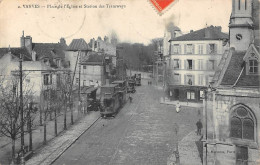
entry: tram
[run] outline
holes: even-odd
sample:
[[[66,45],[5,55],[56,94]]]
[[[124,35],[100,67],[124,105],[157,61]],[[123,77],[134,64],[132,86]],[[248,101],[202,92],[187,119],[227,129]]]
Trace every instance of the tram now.
[[[110,84],[105,85],[101,87],[101,106],[100,111],[101,117],[108,117],[116,115],[121,107],[124,105],[127,100],[126,91],[126,81],[115,81]]]

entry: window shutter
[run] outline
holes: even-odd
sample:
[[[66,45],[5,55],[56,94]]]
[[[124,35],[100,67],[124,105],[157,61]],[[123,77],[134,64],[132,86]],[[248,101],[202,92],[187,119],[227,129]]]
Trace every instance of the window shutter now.
[[[179,69],[182,69],[181,60],[179,60]]]
[[[182,48],[180,44],[179,47],[179,54],[182,54],[182,49],[180,48]]]
[[[195,44],[193,44],[192,47],[192,54],[195,54]]]
[[[188,53],[186,51],[186,49],[187,45],[185,43],[184,48],[184,54]]]
[[[184,68],[186,71],[187,67],[187,60],[185,60],[184,63]]]
[[[217,54],[217,44],[214,44],[214,50],[215,48],[214,53],[215,54]]]
[[[171,54],[174,54],[174,45],[172,43],[171,48]]]
[[[184,76],[184,85],[187,85],[186,80],[187,80],[186,75],[185,73]]]
[[[204,45],[201,45],[201,54],[204,54]]]
[[[179,74],[179,84],[181,84],[181,74]]]
[[[209,54],[210,48],[209,44],[207,44],[207,54]]]
[[[207,87],[209,83],[208,82],[208,75],[205,75],[206,85]]]
[[[52,74],[50,74],[50,83],[48,84],[52,84]]]
[[[171,52],[171,42],[169,45],[169,52],[168,52],[170,56]]]
[[[195,85],[195,77],[196,76],[192,75],[192,85]]]
[[[192,70],[195,70],[195,60],[192,60]]]

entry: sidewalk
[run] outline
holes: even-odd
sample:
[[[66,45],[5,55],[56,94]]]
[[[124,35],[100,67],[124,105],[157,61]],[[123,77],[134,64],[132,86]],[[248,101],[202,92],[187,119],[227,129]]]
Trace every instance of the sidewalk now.
[[[195,107],[199,108],[203,108],[203,103],[199,103],[189,102],[179,102],[180,106]],[[160,101],[161,104],[176,105],[178,101],[171,101],[166,98],[165,100],[163,97],[162,97]]]
[[[180,160],[180,164],[183,165],[202,165],[202,164],[199,151],[198,150],[198,146],[197,148],[196,142],[198,142],[201,136],[198,136],[195,132],[195,130],[186,135],[180,142],[179,140],[179,147],[178,145]],[[176,159],[174,154],[172,154],[169,158],[167,165],[174,165],[174,163]]]
[[[100,118],[100,116],[99,112],[91,112],[79,121],[77,122],[66,131],[62,132],[58,137],[54,138],[41,148],[35,151],[35,155],[30,159],[26,162],[26,165],[41,165],[50,164],[56,160],[62,153],[66,151],[66,149],[72,145],[82,134]]]

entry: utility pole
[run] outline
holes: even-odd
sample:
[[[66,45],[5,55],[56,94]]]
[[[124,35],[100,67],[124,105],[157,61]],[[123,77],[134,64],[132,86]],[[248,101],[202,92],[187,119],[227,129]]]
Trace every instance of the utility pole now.
[[[81,85],[80,87],[81,83],[80,84],[81,80],[81,51],[79,50],[78,54],[79,52],[79,63],[78,61],[79,65],[79,75],[78,90],[78,96],[79,100],[78,109],[78,116],[79,118],[79,113],[81,113]]]
[[[20,59],[19,61],[20,65],[19,70],[20,68],[20,109],[21,121],[20,125],[21,123],[21,163],[22,165],[25,164],[24,159],[24,128],[23,113],[23,88],[22,84],[23,86],[22,82],[23,84],[22,80],[23,82],[22,66],[22,54],[20,54]]]

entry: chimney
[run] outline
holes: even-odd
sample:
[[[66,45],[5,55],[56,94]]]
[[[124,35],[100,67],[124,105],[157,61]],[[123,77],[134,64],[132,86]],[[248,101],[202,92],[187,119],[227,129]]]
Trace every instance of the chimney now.
[[[192,31],[194,30],[190,30],[190,33],[194,32]]]
[[[91,43],[92,45],[92,51],[95,51],[95,39],[93,38]]]
[[[216,26],[216,28],[220,33],[222,31],[222,27],[220,26]]]
[[[61,37],[63,38],[60,38],[60,43],[64,45],[66,45],[66,42],[65,38]]]
[[[208,28],[205,28],[205,38],[210,38],[211,36],[210,31],[210,27],[206,27]]]
[[[106,42],[108,42],[108,37],[106,35],[104,38],[105,43]]]
[[[31,55],[32,51],[32,37],[30,36],[26,36],[24,39],[24,44],[26,48],[29,52]]]
[[[20,46],[21,48],[25,47],[25,41],[24,34],[24,30],[22,33],[22,37],[20,37]]]

